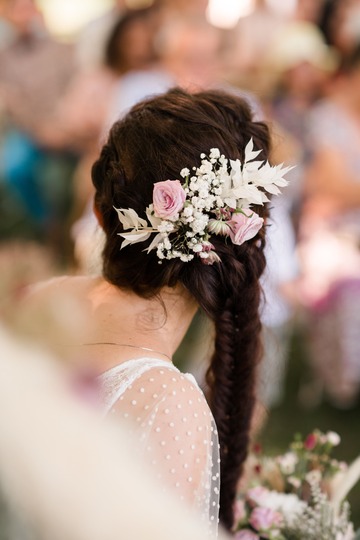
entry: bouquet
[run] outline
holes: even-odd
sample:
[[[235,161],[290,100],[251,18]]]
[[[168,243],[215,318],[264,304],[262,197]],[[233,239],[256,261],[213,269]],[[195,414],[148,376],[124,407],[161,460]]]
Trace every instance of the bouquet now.
[[[284,454],[274,457],[264,456],[259,447],[255,447],[249,458],[248,464],[249,478],[245,481],[235,505],[234,536],[236,540],[351,540],[360,539],[360,531],[356,534],[350,518],[350,507],[345,498],[360,476],[360,457],[350,466],[333,458],[332,451],[340,442],[339,434],[331,431],[326,433],[316,430],[303,439],[300,435],[296,435],[288,450]]]

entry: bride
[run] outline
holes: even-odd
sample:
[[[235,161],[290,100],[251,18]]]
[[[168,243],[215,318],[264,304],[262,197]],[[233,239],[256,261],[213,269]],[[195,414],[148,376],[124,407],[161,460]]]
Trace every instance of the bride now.
[[[153,466],[160,483],[202,514],[212,531],[216,531],[220,498],[220,522],[229,531],[233,524],[233,507],[237,484],[247,452],[250,425],[255,402],[255,384],[257,365],[261,353],[259,308],[260,292],[259,279],[264,269],[265,218],[268,212],[266,192],[279,193],[278,187],[286,184],[281,167],[271,167],[267,162],[270,143],[269,130],[264,123],[254,121],[247,101],[221,92],[211,91],[190,94],[178,88],[135,105],[125,118],[115,123],[92,171],[95,194],[94,209],[106,237],[103,255],[103,278],[70,277],[55,281],[55,287],[79,297],[89,313],[93,329],[91,339],[81,345],[81,355],[99,375],[105,411],[127,424],[137,438],[134,450],[142,453]],[[192,375],[180,373],[171,359],[198,308],[202,309],[214,324],[214,349],[207,375],[207,401]]]

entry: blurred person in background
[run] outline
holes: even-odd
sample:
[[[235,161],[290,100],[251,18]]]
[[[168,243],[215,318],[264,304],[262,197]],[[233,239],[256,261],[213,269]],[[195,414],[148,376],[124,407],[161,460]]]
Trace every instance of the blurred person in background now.
[[[319,23],[324,8],[324,4],[328,1],[326,0],[297,0],[295,3],[294,14],[290,17],[294,20],[306,21],[316,25]]]
[[[75,258],[81,269],[89,273],[98,272],[98,257],[93,255],[101,250],[101,234],[92,207],[93,188],[90,179],[90,170],[99,146],[112,124],[126,113],[134,104],[148,96],[164,92],[175,83],[173,76],[169,74],[159,61],[159,56],[155,50],[154,39],[160,23],[159,11],[156,5],[151,8],[128,10],[117,19],[105,47],[104,64],[102,68],[80,73],[78,79],[75,83],[73,93],[68,96],[68,105],[61,110],[59,116],[65,120],[64,125],[75,127],[74,117],[79,130],[85,135],[89,133],[89,129],[82,129],[89,123],[89,119],[93,118],[92,144],[84,154],[76,181],[77,203],[76,220],[72,229],[72,235],[75,245]],[[98,92],[94,100],[93,90],[102,88],[102,95]]]
[[[360,41],[360,0],[328,0],[325,4],[320,23],[322,29],[329,44],[335,47],[339,52],[341,56],[348,56]]]
[[[83,28],[77,38],[75,48],[75,56],[80,70],[92,70],[100,67],[105,64],[106,45],[115,25],[120,17],[125,13],[127,9],[125,0],[114,0],[113,7],[102,16],[91,21]]]
[[[174,86],[179,86],[192,91],[219,85],[220,57],[222,34],[199,15],[177,15],[166,6],[156,5],[146,9],[128,10],[117,22],[106,46],[105,61],[107,72],[111,74],[112,83],[106,100],[102,100],[99,107],[103,104],[99,118],[99,138],[105,136],[112,123],[122,117],[134,104],[148,96],[161,93]],[[99,253],[101,249],[102,236],[93,212],[91,199],[92,189],[89,180],[89,171],[93,156],[91,152],[86,159],[86,166],[78,179],[80,207],[85,203],[85,211],[81,217],[74,225],[72,232],[75,244],[75,257],[81,269],[89,273],[98,272]],[[81,91],[78,95],[79,101],[78,110],[84,107],[84,95]],[[94,103],[91,99],[88,106],[94,109]],[[97,140],[94,149],[96,151],[98,144]]]
[[[108,105],[107,116],[103,123],[103,134],[106,135],[111,125],[128,111],[133,105],[147,96],[153,95],[164,91],[174,84],[174,79],[161,63],[159,54],[155,45],[156,36],[162,23],[160,8],[156,5],[149,8],[128,10],[125,15],[117,21],[106,45],[105,64],[116,76],[116,82],[112,96]]]
[[[328,47],[321,32],[314,24],[304,21],[293,21],[283,27],[269,44],[266,59],[268,70],[274,74],[272,91],[267,100],[266,109],[268,116],[278,124],[283,132],[284,144],[290,154],[284,157],[291,160],[297,164],[295,168],[291,173],[291,183],[285,194],[288,199],[288,207],[295,229],[297,229],[303,193],[303,166],[307,159],[308,149],[307,131],[308,117],[313,106],[325,93],[330,76],[336,68],[338,59],[335,51]]]
[[[221,31],[208,23],[203,17],[195,16],[190,16],[185,13],[179,14],[172,13],[171,18],[168,13],[156,38],[156,48],[159,54],[162,66],[172,78],[173,84],[189,90],[203,89],[213,87],[221,84],[220,77],[220,55],[222,43],[222,35]]]
[[[360,384],[360,343],[358,338],[360,326],[360,254],[359,250],[360,226],[360,45],[341,64],[339,70],[333,78],[327,97],[314,107],[309,118],[309,145],[310,153],[305,178],[305,201],[301,227],[301,257],[304,274],[304,289],[311,318],[310,323],[313,367],[326,396],[338,407],[349,407],[357,400]]]
[[[260,100],[267,96],[272,87],[272,80],[269,73],[265,71],[264,60],[270,43],[287,22],[287,17],[276,12],[271,8],[266,0],[256,0],[254,10],[247,16],[241,17],[234,29],[229,32],[228,41],[228,45],[226,49],[225,66],[229,82],[242,89],[251,91]]]
[[[134,73],[146,73],[151,71],[156,61],[153,43],[153,37],[156,27],[157,10],[153,8],[126,11],[116,19],[105,46],[103,63],[92,69],[81,69],[73,79],[66,93],[57,105],[55,113],[57,128],[56,132],[50,127],[47,134],[48,143],[59,147],[67,141],[78,148],[82,155],[82,159],[77,178],[78,207],[83,208],[84,203],[92,192],[89,186],[90,164],[98,150],[100,140],[107,132],[111,124],[127,109],[140,99],[155,92],[151,84],[153,79],[147,81],[145,74],[142,80],[137,79],[130,87],[128,82]],[[158,84],[158,92],[168,88],[169,82],[166,86]]]
[[[334,66],[335,59],[317,27],[312,23],[301,20],[283,22],[275,35],[271,35],[260,62],[265,73],[270,73],[267,92],[263,97],[264,112],[274,123],[274,130],[277,134],[274,141],[273,158],[276,162],[286,161],[297,165],[289,173],[290,182],[282,197],[273,199],[269,221],[268,240],[266,250],[268,265],[263,281],[265,299],[262,320],[264,324],[264,360],[261,367],[259,393],[266,407],[273,407],[281,403],[284,393],[284,385],[291,340],[293,334],[295,317],[298,305],[296,292],[300,275],[300,269],[296,251],[299,217],[303,194],[303,168],[307,153],[307,139],[306,135],[307,117],[312,106],[321,97],[330,73]]]
[[[54,40],[46,30],[41,14],[33,0],[2,0],[1,16],[12,29],[13,36],[9,43],[0,51],[0,94],[2,127],[0,150],[1,158],[0,172],[1,206],[1,214],[6,218],[2,222],[0,236],[4,238],[17,235],[34,236],[46,241],[56,250],[63,242],[63,236],[71,195],[71,176],[75,158],[67,146],[52,151],[42,136],[42,130],[52,122],[53,110],[57,102],[64,93],[74,72],[71,47]],[[51,128],[56,131],[56,124]]]
[[[175,17],[179,15],[191,17],[201,17],[205,18],[207,5],[208,5],[208,0],[156,0],[166,18],[168,14],[170,18]]]
[[[175,16],[179,15],[200,16],[205,17],[205,13],[208,0],[158,0],[138,2],[138,6],[124,0],[115,0],[111,9],[100,17],[90,22],[82,31],[77,39],[76,50],[76,56],[80,69],[92,69],[103,65],[105,61],[107,43],[120,17],[125,14],[128,10],[143,9],[154,5],[159,7],[164,15]]]

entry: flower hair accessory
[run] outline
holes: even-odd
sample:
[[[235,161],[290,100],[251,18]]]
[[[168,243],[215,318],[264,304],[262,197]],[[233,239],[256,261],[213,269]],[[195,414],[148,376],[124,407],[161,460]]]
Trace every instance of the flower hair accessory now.
[[[254,151],[252,138],[245,148],[244,164],[239,159],[229,160],[216,148],[211,149],[209,155],[201,154],[201,164],[199,168],[193,166],[192,173],[186,167],[179,173],[184,180],[183,184],[178,180],[168,180],[154,183],[153,202],[146,209],[146,219],[141,219],[133,209],[115,209],[125,232],[118,233],[124,239],[121,249],[130,244],[146,241],[152,234],[156,234],[146,251],[156,250],[159,260],[179,258],[184,262],[190,261],[196,256],[200,257],[204,263],[209,264],[221,261],[215,250],[210,238],[214,235],[226,236],[233,244],[240,245],[254,237],[263,226],[264,220],[251,209],[251,205],[261,205],[269,201],[266,192],[276,195],[280,193],[279,187],[287,186],[284,176],[292,167],[272,166],[267,162],[254,160],[262,150]]]

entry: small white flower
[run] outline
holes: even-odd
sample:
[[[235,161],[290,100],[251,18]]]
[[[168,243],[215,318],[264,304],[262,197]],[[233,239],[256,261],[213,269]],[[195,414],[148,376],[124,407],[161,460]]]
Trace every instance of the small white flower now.
[[[327,441],[333,446],[337,446],[340,444],[341,440],[339,434],[333,431],[328,431],[326,434]]]
[[[206,174],[211,172],[212,170],[213,164],[209,161],[202,160],[202,164],[198,170],[198,173],[202,174]]]
[[[209,193],[208,189],[203,188],[199,190],[199,197],[202,199],[206,199],[208,197]]]
[[[197,183],[197,179],[192,178],[189,185],[191,191],[193,192],[197,192],[197,188],[198,184]]]
[[[165,237],[164,242],[165,249],[170,250],[171,250],[171,246],[172,248],[170,240],[167,237],[166,239]]]
[[[195,196],[193,198],[192,196],[191,202],[194,207],[194,208],[198,208],[199,203],[201,199],[199,197]]]
[[[193,207],[190,205],[187,206],[186,205],[182,213],[184,217],[189,217],[193,215]]]
[[[162,233],[170,233],[174,231],[175,229],[175,227],[173,223],[168,221],[163,220],[158,226],[158,231]]]
[[[217,148],[212,148],[210,151],[210,158],[217,159],[221,158],[220,157],[220,150]]]
[[[292,485],[295,489],[297,489],[301,486],[301,482],[299,478],[292,476],[291,476],[287,478],[288,482],[288,483]]]
[[[187,178],[185,177],[189,176],[190,172],[188,168],[183,168],[180,173],[180,174],[183,178]]]
[[[321,480],[321,472],[318,470],[313,470],[309,472],[308,472],[305,477],[306,481],[311,485],[314,484],[318,484]]]
[[[295,471],[295,467],[298,462],[298,458],[296,454],[292,452],[288,452],[283,455],[278,457],[277,460],[279,464],[281,471],[285,474],[291,474]]]

